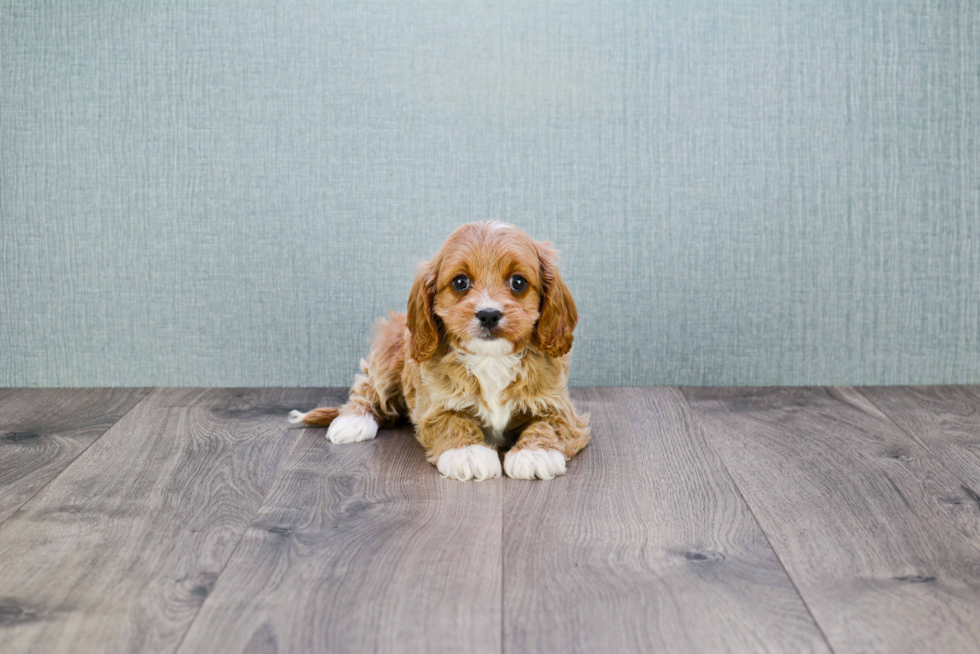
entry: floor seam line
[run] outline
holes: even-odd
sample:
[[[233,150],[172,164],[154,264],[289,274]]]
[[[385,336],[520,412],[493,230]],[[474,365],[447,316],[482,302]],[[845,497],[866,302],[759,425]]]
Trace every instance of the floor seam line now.
[[[159,388],[155,387],[151,387],[149,391],[141,398],[128,410],[121,415],[96,438],[73,458],[66,466],[45,483],[19,506],[5,518],[0,521],[0,528],[9,520],[17,516],[19,512],[72,466],[93,446],[98,442],[121,421],[145,402]]]
[[[949,475],[949,477],[963,488],[968,488],[968,485],[958,473],[950,468],[941,457],[936,455],[930,446],[920,440],[911,432],[903,427],[894,420],[890,414],[870,397],[859,389],[863,387],[853,386],[849,386],[857,393],[871,404],[897,429],[904,434],[924,452],[932,461]],[[908,388],[900,386],[896,388]]]
[[[500,553],[501,560],[500,599],[500,648],[501,654],[505,654],[506,647],[505,638],[505,573],[505,529],[504,525],[505,515],[506,481],[508,478],[502,475],[501,479],[503,486],[501,493],[501,530]]]
[[[708,433],[695,409],[687,396],[680,388],[676,387],[687,405],[691,416],[696,422],[706,446],[710,448],[719,461],[725,474],[731,482],[741,500],[765,539],[767,544],[793,588],[825,643],[830,651],[835,654],[836,651],[803,595],[796,582],[788,571],[778,552],[772,543],[768,533],[763,527],[751,505],[745,498],[739,486],[721,455],[713,445],[708,437]]]
[[[246,523],[236,543],[216,576],[211,588],[192,619],[188,624],[173,652],[178,654],[190,631],[206,605],[213,595],[213,590],[217,585],[241,544],[245,535],[259,513],[266,503],[271,493],[295,450],[303,438],[302,432],[283,457],[283,463],[277,471],[253,514]],[[317,406],[321,404],[330,391],[328,388],[319,399]],[[287,426],[287,430],[292,429]]]

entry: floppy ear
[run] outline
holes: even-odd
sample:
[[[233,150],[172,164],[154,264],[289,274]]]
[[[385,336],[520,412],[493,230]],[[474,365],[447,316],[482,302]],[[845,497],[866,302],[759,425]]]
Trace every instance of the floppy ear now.
[[[408,301],[407,316],[407,325],[410,332],[410,345],[412,357],[419,362],[425,361],[432,357],[437,348],[439,340],[439,330],[433,309],[436,275],[432,263],[426,262],[419,267]]]
[[[550,355],[556,357],[561,357],[571,349],[573,340],[573,332],[578,320],[577,308],[569,290],[561,278],[557,265],[557,253],[549,244],[538,242],[537,246],[542,281],[540,315],[535,329],[534,338],[535,345]]]

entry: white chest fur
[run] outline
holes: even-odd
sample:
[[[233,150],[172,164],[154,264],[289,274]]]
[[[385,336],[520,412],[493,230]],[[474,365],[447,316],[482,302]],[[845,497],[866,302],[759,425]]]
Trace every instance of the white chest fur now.
[[[508,341],[498,340],[489,342],[483,341],[471,342],[467,344],[468,351],[458,351],[457,355],[469,373],[478,380],[480,387],[479,397],[475,398],[473,406],[485,429],[489,430],[492,436],[499,439],[510,420],[513,410],[513,403],[504,399],[504,391],[516,379],[522,355],[509,352],[513,347]]]

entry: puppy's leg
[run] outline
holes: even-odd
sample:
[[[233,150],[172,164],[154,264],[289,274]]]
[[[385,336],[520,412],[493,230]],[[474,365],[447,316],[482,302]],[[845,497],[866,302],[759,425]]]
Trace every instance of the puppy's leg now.
[[[566,462],[586,446],[589,440],[588,416],[580,416],[571,412],[568,416],[534,421],[525,428],[514,447],[505,455],[503,468],[509,477],[519,479],[551,479],[566,473]]]
[[[291,426],[301,427],[306,426],[328,426],[327,436],[333,443],[351,443],[372,439],[376,436],[380,422],[386,422],[379,409],[378,395],[371,377],[360,373],[355,379],[348,401],[340,407],[323,407],[304,413],[295,410],[290,412],[288,419]]]
[[[357,375],[348,400],[343,406],[318,408],[306,413],[291,411],[287,419],[292,426],[329,426],[327,437],[334,443],[358,442],[374,438],[379,428],[393,425],[405,412],[405,405],[400,382],[400,377],[403,360],[399,354],[402,350],[404,328],[403,324],[404,318],[393,314],[389,320],[380,320],[377,326],[377,335],[373,342],[368,360],[361,360],[362,374]]]
[[[497,451],[485,445],[482,431],[473,419],[461,413],[446,411],[426,418],[416,430],[416,437],[427,451],[427,460],[435,465],[440,473],[445,477],[464,481],[471,480],[481,481],[501,476],[501,465]]]

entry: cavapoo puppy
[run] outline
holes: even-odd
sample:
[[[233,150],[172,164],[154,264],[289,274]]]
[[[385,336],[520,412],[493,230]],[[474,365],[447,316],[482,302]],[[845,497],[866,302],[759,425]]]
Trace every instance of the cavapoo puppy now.
[[[420,266],[409,297],[407,314],[393,313],[379,321],[368,359],[362,361],[347,403],[338,408],[320,408],[304,413],[292,411],[288,420],[295,426],[329,426],[327,437],[334,443],[352,443],[374,438],[379,429],[408,417],[428,458],[443,476],[461,480],[483,480],[501,476],[502,468],[497,448],[509,448],[503,460],[503,472],[515,479],[551,479],[566,472],[566,463],[589,442],[589,416],[576,413],[568,395],[567,380],[573,336],[578,317],[575,303],[558,270],[556,253],[549,244],[535,241],[514,225],[494,221],[466,224],[453,232],[432,260]]]

